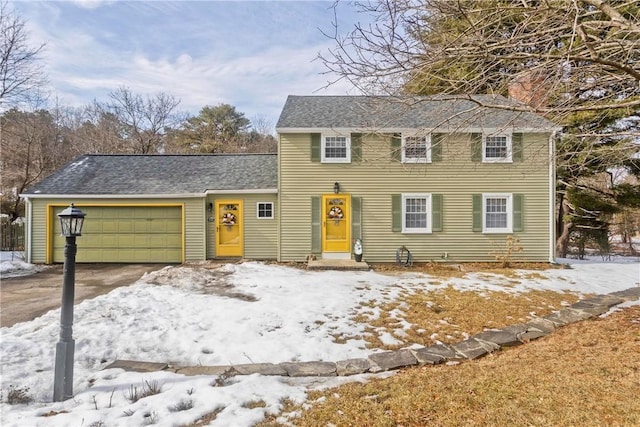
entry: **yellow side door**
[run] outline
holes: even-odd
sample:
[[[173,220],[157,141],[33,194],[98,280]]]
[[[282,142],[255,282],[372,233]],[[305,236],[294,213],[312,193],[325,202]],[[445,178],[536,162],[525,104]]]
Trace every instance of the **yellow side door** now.
[[[243,256],[243,208],[241,200],[218,200],[216,203],[216,257],[238,257]]]

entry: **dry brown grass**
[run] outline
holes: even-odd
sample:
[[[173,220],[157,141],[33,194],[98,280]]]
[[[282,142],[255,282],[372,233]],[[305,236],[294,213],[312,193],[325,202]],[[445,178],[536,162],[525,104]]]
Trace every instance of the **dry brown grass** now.
[[[450,343],[461,341],[488,328],[497,328],[517,323],[523,323],[535,316],[544,316],[578,300],[576,294],[535,290],[525,293],[515,294],[496,291],[470,292],[448,287],[414,294],[403,293],[400,298],[393,302],[377,305],[377,301],[370,301],[362,305],[354,317],[355,321],[368,324],[364,338],[370,348],[393,350],[413,344],[428,346],[438,341]],[[399,343],[391,345],[385,344],[380,340],[383,333],[390,333]],[[361,338],[340,335],[333,338],[338,342],[343,342],[350,338]],[[382,311],[379,317],[374,316],[374,306]],[[407,323],[412,326],[406,328]]]
[[[640,426],[640,307],[635,306],[602,319],[584,321],[565,327],[542,339],[480,359],[453,366],[445,365],[407,369],[390,378],[374,380],[364,384],[353,383],[334,389],[309,394],[310,409],[287,406],[286,411],[301,410],[301,416],[290,421],[297,426],[497,426]],[[265,426],[278,426],[273,417],[260,425]]]

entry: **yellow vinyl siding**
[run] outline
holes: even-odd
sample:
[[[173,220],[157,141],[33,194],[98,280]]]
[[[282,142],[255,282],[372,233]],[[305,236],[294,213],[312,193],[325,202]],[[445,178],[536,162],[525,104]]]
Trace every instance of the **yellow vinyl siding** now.
[[[494,260],[491,252],[506,239],[506,235],[474,233],[472,229],[472,195],[478,193],[515,193],[524,195],[524,231],[513,234],[521,240],[524,251],[521,256],[531,260],[545,261],[549,259],[550,220],[549,215],[549,195],[548,134],[525,134],[523,139],[524,159],[523,163],[499,164],[475,163],[471,161],[470,134],[448,135],[443,142],[442,161],[425,164],[404,164],[391,160],[390,137],[382,135],[362,135],[362,161],[349,164],[326,164],[310,161],[310,134],[281,134],[279,145],[280,233],[280,261],[302,261],[311,252],[311,197],[332,191],[333,183],[340,182],[340,191],[362,199],[362,222],[364,259],[374,262],[392,261],[397,248],[404,245],[411,251],[416,260],[443,260],[446,252],[448,261]],[[404,234],[392,231],[391,194],[428,193],[442,195],[442,231],[425,234]]]
[[[31,200],[32,204],[32,217],[30,225],[32,236],[31,250],[32,262],[37,263],[53,263],[53,239],[62,239],[54,229],[57,218],[54,213],[54,209],[67,207],[72,201],[80,209],[100,207],[156,207],[179,206],[183,215],[180,223],[181,233],[181,254],[179,262],[186,261],[202,260],[205,256],[205,236],[202,231],[205,221],[204,215],[205,211],[204,198],[166,199],[87,199],[75,198],[71,200],[56,198],[36,198]],[[83,235],[77,239],[79,253],[82,249],[82,243]],[[91,227],[91,216],[88,215],[85,221],[85,227]],[[140,262],[135,260],[131,262]]]
[[[244,238],[244,252],[243,256],[248,259],[276,259],[278,239],[277,232],[277,207],[277,194],[223,194],[221,195],[210,195],[206,200],[206,204],[212,203],[215,207],[215,201],[218,199],[222,200],[233,199],[242,200],[243,204]],[[216,222],[206,220],[206,231],[202,234],[206,236],[208,242],[207,247],[207,259],[212,259],[216,258],[215,244],[216,240]],[[257,202],[271,202],[274,206],[274,219],[257,219]],[[207,214],[207,218],[213,214]]]

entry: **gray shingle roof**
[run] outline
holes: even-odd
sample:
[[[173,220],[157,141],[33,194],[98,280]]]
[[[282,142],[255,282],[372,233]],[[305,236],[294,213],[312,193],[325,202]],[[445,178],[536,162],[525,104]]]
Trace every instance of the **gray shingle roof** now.
[[[319,128],[323,129],[336,128],[381,130],[386,129],[437,129],[453,131],[457,129],[482,128],[501,128],[505,127],[525,129],[538,129],[548,132],[558,126],[537,114],[526,112],[517,112],[501,109],[481,107],[475,102],[468,99],[439,96],[423,97],[357,96],[297,96],[289,95],[276,126],[277,131],[296,129]],[[471,97],[486,104],[511,103],[518,106],[517,102],[500,96],[484,95],[475,95]]]
[[[209,190],[232,190],[277,189],[277,156],[273,154],[248,154],[244,155],[85,155],[77,158],[27,190],[24,195],[72,195],[135,195],[194,194],[203,193]]]

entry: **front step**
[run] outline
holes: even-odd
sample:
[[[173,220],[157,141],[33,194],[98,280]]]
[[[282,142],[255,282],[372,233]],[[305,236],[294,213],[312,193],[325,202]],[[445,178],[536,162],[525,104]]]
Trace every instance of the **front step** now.
[[[369,266],[365,261],[357,262],[352,259],[319,259],[315,260],[309,260],[307,263],[307,269],[312,270],[369,270]]]

